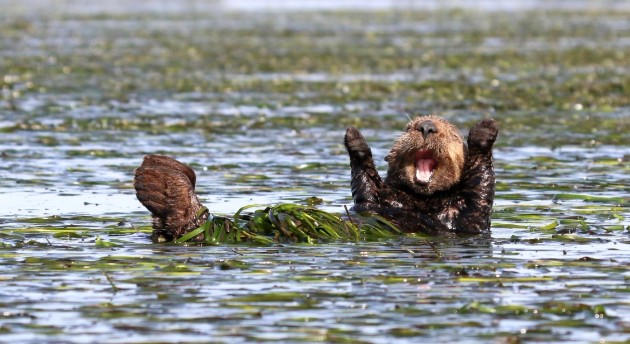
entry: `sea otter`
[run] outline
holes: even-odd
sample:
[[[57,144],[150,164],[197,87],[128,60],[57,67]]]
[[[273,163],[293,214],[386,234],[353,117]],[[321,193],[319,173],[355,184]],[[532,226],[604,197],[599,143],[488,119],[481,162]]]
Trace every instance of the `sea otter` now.
[[[411,121],[404,132],[396,141],[385,159],[389,165],[387,176],[383,181],[376,170],[370,149],[360,132],[354,126],[347,129],[344,142],[350,157],[351,173],[351,185],[355,214],[370,213],[377,214],[392,222],[405,232],[419,232],[433,235],[476,234],[489,231],[495,187],[495,180],[492,162],[492,147],[499,131],[493,119],[482,120],[470,130],[467,147],[458,132],[457,128],[445,120],[435,116],[423,116]],[[153,239],[173,240],[202,225],[210,216],[208,210],[202,205],[194,191],[196,179],[194,171],[186,165],[170,157],[149,154],[135,171],[134,185],[138,199],[153,215]]]
[[[376,169],[370,149],[360,132],[354,126],[347,129],[344,142],[350,157],[351,171],[351,185],[355,211],[376,213],[392,221],[402,230],[408,232],[419,232],[435,235],[462,234],[477,234],[489,231],[495,188],[495,178],[492,159],[492,148],[499,131],[494,120],[486,119],[479,122],[470,130],[467,147],[464,143],[457,128],[444,119],[434,116],[422,116],[408,123],[403,134],[399,136],[385,159],[388,163],[387,176],[383,182]]]

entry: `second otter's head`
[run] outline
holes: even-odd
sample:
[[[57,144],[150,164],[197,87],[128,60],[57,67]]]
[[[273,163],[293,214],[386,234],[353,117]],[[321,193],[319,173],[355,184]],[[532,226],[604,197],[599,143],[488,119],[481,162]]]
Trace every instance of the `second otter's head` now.
[[[389,165],[386,183],[396,187],[408,188],[418,194],[429,195],[435,192],[448,189],[459,182],[464,166],[465,157],[463,140],[460,135],[457,128],[444,119],[434,116],[423,116],[415,119],[408,124],[405,131],[395,142],[390,152],[385,158]]]

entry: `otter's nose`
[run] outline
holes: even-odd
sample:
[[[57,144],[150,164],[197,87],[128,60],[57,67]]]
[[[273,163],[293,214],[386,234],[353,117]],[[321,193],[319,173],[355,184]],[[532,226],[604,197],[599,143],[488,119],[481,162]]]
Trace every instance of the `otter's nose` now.
[[[417,130],[421,132],[424,139],[426,139],[430,134],[439,132],[434,122],[430,120],[426,120],[418,124],[417,129]]]

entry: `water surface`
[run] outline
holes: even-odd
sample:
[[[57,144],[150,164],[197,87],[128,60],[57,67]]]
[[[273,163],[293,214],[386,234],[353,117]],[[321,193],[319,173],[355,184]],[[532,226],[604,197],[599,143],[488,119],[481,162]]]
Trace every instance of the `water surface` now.
[[[117,2],[90,7],[79,1],[31,5],[4,0],[0,23],[0,285],[0,342],[369,342],[624,342],[630,340],[629,266],[630,104],[630,14],[627,9],[586,5],[541,10],[533,7],[471,9],[399,7],[367,11],[238,9],[216,3],[162,6],[156,1],[145,7]],[[351,204],[348,161],[341,141],[347,125],[360,126],[383,170],[383,158],[407,120],[405,114],[438,112],[459,126],[464,134],[479,118],[495,117],[502,127],[495,153],[498,187],[491,239],[468,238],[452,241],[412,237],[372,243],[324,243],[315,245],[231,246],[185,246],[149,243],[149,214],[134,198],[132,172],[146,153],[169,154],[191,165],[198,172],[198,194],[213,212],[229,214],[251,203],[304,202],[313,195],[324,199],[321,208],[338,213]]]

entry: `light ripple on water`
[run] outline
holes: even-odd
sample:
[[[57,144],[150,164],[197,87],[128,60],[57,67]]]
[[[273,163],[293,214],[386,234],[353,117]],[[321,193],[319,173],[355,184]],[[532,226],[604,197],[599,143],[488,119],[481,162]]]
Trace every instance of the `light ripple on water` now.
[[[251,203],[300,202],[313,195],[324,199],[323,209],[340,213],[350,203],[348,160],[341,141],[346,124],[359,126],[370,143],[378,165],[384,169],[383,158],[404,124],[404,111],[426,111],[437,103],[398,95],[391,87],[426,81],[458,81],[480,87],[552,76],[556,81],[602,70],[624,77],[628,69],[620,58],[612,68],[589,64],[565,68],[555,64],[533,64],[526,73],[513,66],[496,72],[479,67],[460,70],[421,66],[411,71],[374,72],[274,71],[192,73],[201,80],[216,83],[227,77],[243,83],[295,83],[295,93],[238,90],[233,92],[141,90],[109,96],[98,81],[108,75],[87,75],[89,87],[74,83],[82,75],[53,75],[31,89],[29,75],[3,75],[0,123],[0,333],[3,342],[162,342],[345,341],[388,342],[521,340],[538,342],[627,340],[630,309],[626,299],[630,257],[628,187],[627,108],[587,109],[579,101],[563,110],[535,111],[467,109],[473,103],[455,102],[444,115],[464,129],[483,116],[494,115],[502,126],[495,157],[498,182],[492,238],[447,241],[406,238],[374,243],[326,243],[314,245],[234,246],[181,246],[149,243],[149,214],[134,197],[132,171],[148,153],[169,154],[193,166],[198,174],[198,194],[214,212],[229,214]],[[0,55],[11,64],[21,66],[21,57],[37,58],[33,65],[42,71],[63,70],[58,61],[71,62],[73,68],[89,65],[91,54],[139,55],[137,50],[153,47],[157,36],[171,41],[191,36],[189,44],[204,44],[207,37],[198,30],[261,30],[277,45],[284,30],[325,35],[309,41],[314,48],[341,45],[351,36],[331,36],[329,14],[232,14],[215,21],[176,16],[190,2],[172,3],[158,10],[176,17],[136,19],[127,16],[154,8],[155,2],[87,4],[73,1],[67,18],[56,11],[48,21],[10,19],[9,31],[27,25],[19,49],[0,49]],[[405,54],[421,34],[426,50],[502,54],[516,46],[485,33],[486,20],[463,22],[456,16],[443,24],[444,12],[470,18],[469,14],[444,11],[422,23],[401,19],[368,26]],[[531,52],[577,48],[625,49],[628,21],[620,14],[595,17],[583,13],[557,18],[550,12],[547,19],[537,17],[542,27],[594,25],[597,39],[576,37],[569,31],[548,47],[540,37],[525,37],[517,46]],[[372,100],[368,91],[340,103],[329,98],[349,91],[352,83],[382,86],[389,91]],[[160,88],[144,68],[124,69],[112,79],[128,78],[134,87]],[[363,16],[339,16],[344,35],[364,34]],[[457,36],[473,29],[481,33],[480,45],[463,42]],[[41,1],[10,5],[12,13],[41,8]],[[15,45],[21,35],[0,37],[2,47]],[[144,29],[161,35],[127,35]],[[112,247],[96,246],[97,236]],[[109,16],[123,8],[123,18]],[[150,52],[167,53],[169,48],[161,47]],[[104,33],[112,39],[91,39]],[[100,13],[104,6],[113,12]]]

